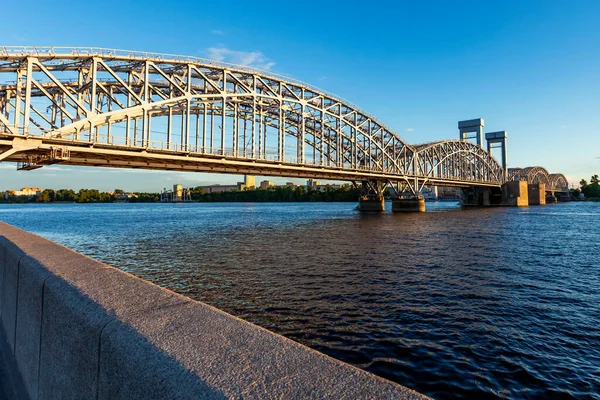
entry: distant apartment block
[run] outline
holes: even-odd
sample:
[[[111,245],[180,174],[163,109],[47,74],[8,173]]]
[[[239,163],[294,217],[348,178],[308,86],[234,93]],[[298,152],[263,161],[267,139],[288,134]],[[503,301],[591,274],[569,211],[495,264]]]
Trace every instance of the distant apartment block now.
[[[322,192],[326,191],[328,187],[332,190],[337,190],[344,187],[349,187],[349,184],[323,184],[319,181],[314,180],[312,179],[308,179],[306,185],[307,190],[319,191]]]
[[[39,195],[44,190],[41,188],[35,188],[31,187],[33,188],[23,188],[20,190],[7,190],[4,194],[4,198],[7,199],[10,197],[15,196],[26,196],[30,197]]]
[[[239,182],[238,184],[232,185],[222,185],[218,184],[206,186],[202,186],[203,191],[208,194],[239,190],[242,190],[241,186],[242,186]]]
[[[243,186],[242,190],[250,190],[255,189],[255,177],[251,175],[245,175],[244,178]]]
[[[230,191],[243,190],[251,190],[255,188],[255,177],[250,175],[244,175],[244,182],[239,182],[233,185],[225,185],[217,184],[205,186],[201,186],[205,193],[209,194],[212,193],[217,193]]]
[[[267,189],[275,186],[274,182],[267,180],[265,180],[260,183],[260,188],[263,189]]]

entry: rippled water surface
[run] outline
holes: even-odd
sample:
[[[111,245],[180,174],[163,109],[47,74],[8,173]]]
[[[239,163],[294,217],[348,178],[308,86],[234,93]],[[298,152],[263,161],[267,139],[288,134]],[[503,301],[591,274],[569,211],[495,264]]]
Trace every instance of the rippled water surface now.
[[[600,203],[572,203],[523,208],[498,208],[461,210],[453,203],[427,203],[429,213],[360,215],[350,203],[194,204],[0,205],[0,219],[50,239],[197,300],[203,301],[337,358],[437,398],[473,397],[536,398],[572,397],[600,399]]]

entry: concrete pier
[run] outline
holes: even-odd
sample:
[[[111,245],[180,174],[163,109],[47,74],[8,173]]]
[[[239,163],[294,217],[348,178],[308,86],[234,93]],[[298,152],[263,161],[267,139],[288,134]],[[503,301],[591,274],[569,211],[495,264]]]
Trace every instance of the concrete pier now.
[[[546,205],[546,185],[542,183],[543,184],[528,184],[528,205]]]
[[[516,181],[514,182],[508,182],[502,185],[502,205],[509,206],[516,206],[520,207],[529,205],[528,192],[528,183],[525,181]]]
[[[357,209],[362,212],[381,212],[385,211],[385,203],[384,205],[385,200],[383,196],[379,196],[377,197],[364,197],[360,198]]]
[[[392,212],[425,212],[426,208],[425,201],[423,196],[415,196],[411,197],[399,197],[392,199]]]
[[[499,205],[501,204],[501,194],[496,187],[494,190],[487,187],[472,187],[468,188],[463,188],[463,197],[461,205],[467,207],[473,206],[478,207],[484,206]]]
[[[32,399],[192,399],[261,398],[380,398],[421,399],[425,397],[409,389],[353,367],[207,305],[174,293],[37,236],[0,222],[0,331],[6,338],[28,397]]]

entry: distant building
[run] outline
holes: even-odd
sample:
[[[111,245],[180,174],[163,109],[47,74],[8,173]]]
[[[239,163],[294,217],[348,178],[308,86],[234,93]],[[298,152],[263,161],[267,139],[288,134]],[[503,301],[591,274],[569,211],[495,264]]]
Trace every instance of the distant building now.
[[[204,186],[200,187],[205,191],[203,192],[209,194],[212,193],[217,193],[230,191],[245,190],[250,190],[255,189],[255,177],[251,175],[244,175],[244,181],[233,185],[225,185],[217,184]]]
[[[438,197],[440,200],[447,199],[461,199],[462,197],[462,192],[461,188],[453,187],[444,187],[440,186],[439,188],[438,186]]]
[[[307,190],[311,190],[315,191],[324,192],[329,188],[331,190],[337,190],[341,188],[348,187],[349,187],[349,184],[323,184],[319,181],[316,181],[312,179],[308,179],[306,184]]]
[[[217,193],[238,190],[242,190],[242,185],[244,184],[239,183],[238,184],[232,185],[222,185],[218,184],[206,186],[202,186],[203,191],[208,194],[213,193]]]
[[[250,190],[255,189],[255,177],[251,175],[245,175],[244,178],[243,186],[241,190]]]
[[[271,187],[275,186],[274,182],[267,180],[265,180],[260,183],[260,188],[263,189],[267,189]]]
[[[4,198],[7,199],[12,196],[25,196],[29,197],[36,196],[42,193],[43,189],[41,188],[36,188],[30,187],[32,188],[21,188],[21,190],[9,190],[4,193]]]
[[[306,185],[307,189],[310,190],[317,190],[317,187],[320,186],[320,181],[316,181],[312,179],[308,179]]]
[[[182,201],[183,193],[183,186],[180,184],[177,184],[173,185],[173,196],[172,201]]]
[[[294,187],[298,186],[297,185],[296,182],[286,182],[285,186]]]
[[[175,184],[172,191],[165,189],[160,194],[160,202],[182,202],[191,201],[191,193],[189,189],[184,187],[180,184]]]
[[[139,196],[134,193],[117,193],[116,196],[115,202],[119,203],[123,203],[127,202],[131,199],[138,198]]]

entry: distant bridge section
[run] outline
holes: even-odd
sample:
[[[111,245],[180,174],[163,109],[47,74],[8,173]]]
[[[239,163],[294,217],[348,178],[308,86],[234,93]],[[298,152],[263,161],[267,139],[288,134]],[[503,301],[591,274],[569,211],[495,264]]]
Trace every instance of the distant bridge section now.
[[[547,191],[551,192],[566,193],[570,192],[569,191],[567,178],[562,174],[558,173],[550,174],[545,168],[539,166],[520,168],[510,168],[508,171],[508,181],[526,181],[532,184],[544,184]]]

